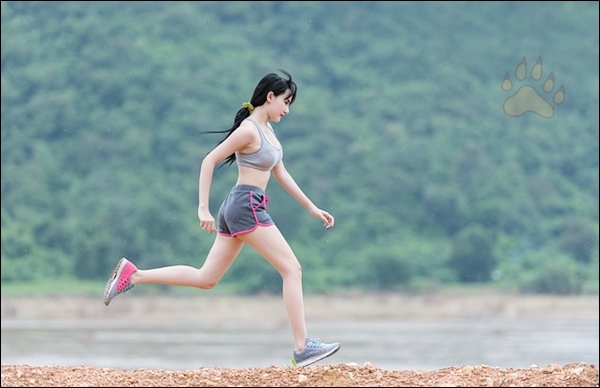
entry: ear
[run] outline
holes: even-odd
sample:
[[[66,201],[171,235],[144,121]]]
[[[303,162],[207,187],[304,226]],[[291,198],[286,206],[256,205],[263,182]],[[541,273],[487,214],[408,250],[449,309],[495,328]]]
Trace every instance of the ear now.
[[[276,98],[276,97],[273,91],[269,91],[266,97],[266,101],[270,103],[271,102],[273,102]]]

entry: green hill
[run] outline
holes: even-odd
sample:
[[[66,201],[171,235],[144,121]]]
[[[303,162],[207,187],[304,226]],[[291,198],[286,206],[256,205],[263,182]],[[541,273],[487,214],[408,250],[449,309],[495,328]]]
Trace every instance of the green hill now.
[[[351,288],[362,290],[415,290],[442,285],[482,283],[524,292],[568,294],[598,292],[598,197],[598,2],[582,2],[60,2],[2,2],[1,98],[2,174],[1,277],[3,284],[58,278],[103,281],[119,258],[126,255],[143,268],[173,264],[201,265],[214,237],[201,232],[196,216],[199,163],[220,138],[201,132],[228,127],[262,75],[282,68],[291,72],[300,89],[289,115],[275,128],[285,148],[285,165],[310,198],[337,218],[335,228],[327,231],[273,181],[269,187],[269,211],[303,264],[305,291],[319,293]],[[246,247],[222,282],[237,293],[280,292],[280,276],[255,253]],[[235,167],[220,169],[213,180],[211,199],[214,215],[223,196],[235,182]],[[519,100],[521,86],[532,87],[538,94]],[[505,91],[505,74],[513,86]],[[564,87],[564,103],[556,93]]]

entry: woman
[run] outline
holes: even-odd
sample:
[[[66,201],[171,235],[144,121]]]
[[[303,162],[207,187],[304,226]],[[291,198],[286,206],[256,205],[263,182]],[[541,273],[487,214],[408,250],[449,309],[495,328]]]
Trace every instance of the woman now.
[[[201,268],[179,265],[146,270],[139,269],[131,262],[124,258],[119,261],[105,288],[103,301],[107,306],[114,297],[129,290],[135,285],[147,283],[210,289],[214,287],[230,267],[244,245],[249,244],[278,271],[283,281],[283,297],[294,338],[293,365],[307,366],[333,354],[341,348],[339,343],[325,344],[308,336],[305,322],[301,266],[293,251],[267,212],[268,197],[265,192],[271,173],[285,190],[314,216],[323,222],[326,229],[334,227],[334,217],[326,211],[319,208],[306,196],[286,169],[282,159],[283,151],[270,122],[279,123],[283,117],[289,113],[289,108],[296,98],[297,87],[290,74],[282,70],[287,78],[272,72],[263,77],[256,87],[250,101],[245,103],[237,113],[232,127],[228,130],[215,132],[227,134],[202,161],[199,178],[199,197],[198,216],[201,228],[209,233],[217,232],[215,240]],[[238,168],[238,177],[235,185],[223,201],[218,214],[218,227],[209,210],[209,193],[215,167],[220,164],[231,164],[235,162]]]

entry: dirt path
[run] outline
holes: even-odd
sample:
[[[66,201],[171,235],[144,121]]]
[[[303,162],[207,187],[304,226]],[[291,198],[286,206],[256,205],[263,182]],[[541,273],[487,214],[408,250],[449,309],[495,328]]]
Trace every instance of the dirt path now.
[[[2,365],[2,387],[82,387],[86,386],[103,387],[237,387],[241,386],[256,387],[420,387],[598,387],[599,374],[597,367],[584,364],[571,364],[563,366],[551,365],[545,368],[532,367],[525,369],[503,369],[482,365],[445,368],[437,371],[385,371],[368,364],[362,366],[347,364],[315,366],[303,368],[283,368],[274,366],[267,368],[230,369],[220,368],[188,370],[184,371],[146,370],[141,369],[131,371],[81,366],[69,367],[33,367],[25,365]]]

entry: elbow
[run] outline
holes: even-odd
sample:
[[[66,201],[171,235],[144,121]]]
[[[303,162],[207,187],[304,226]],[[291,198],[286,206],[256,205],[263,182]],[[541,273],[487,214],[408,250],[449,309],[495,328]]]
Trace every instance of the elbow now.
[[[202,161],[201,164],[201,169],[209,169],[213,170],[215,167],[217,163],[216,162],[211,156],[209,153]]]

